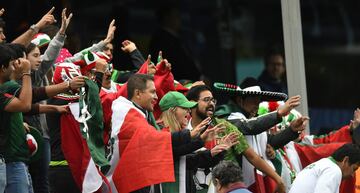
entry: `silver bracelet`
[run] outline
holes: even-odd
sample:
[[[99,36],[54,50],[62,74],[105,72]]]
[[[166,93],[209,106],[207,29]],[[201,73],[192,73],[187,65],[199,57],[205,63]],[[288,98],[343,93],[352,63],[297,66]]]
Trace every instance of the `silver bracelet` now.
[[[30,26],[30,29],[34,31],[35,34],[39,32],[39,28],[34,24]]]

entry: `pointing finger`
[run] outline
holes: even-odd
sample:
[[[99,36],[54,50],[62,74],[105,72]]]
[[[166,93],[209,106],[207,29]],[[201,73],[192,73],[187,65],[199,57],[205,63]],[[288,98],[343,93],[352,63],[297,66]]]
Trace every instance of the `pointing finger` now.
[[[55,7],[53,7],[45,14],[52,14],[55,9]]]

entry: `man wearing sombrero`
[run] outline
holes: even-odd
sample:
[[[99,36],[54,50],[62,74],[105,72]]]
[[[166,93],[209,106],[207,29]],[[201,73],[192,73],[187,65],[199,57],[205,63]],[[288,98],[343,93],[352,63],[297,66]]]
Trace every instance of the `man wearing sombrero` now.
[[[252,78],[246,78],[240,86],[241,87],[227,84],[218,84],[214,87],[231,94],[231,101],[226,105],[219,106],[215,114],[216,116],[225,117],[232,123],[237,126],[240,131],[244,134],[250,146],[264,159],[272,166],[271,162],[266,157],[266,148],[268,143],[275,148],[281,147],[290,141],[297,138],[299,134],[298,132],[304,130],[307,117],[301,117],[290,124],[290,126],[280,133],[276,135],[268,135],[266,131],[281,121],[281,117],[287,115],[290,111],[292,109],[300,104],[300,96],[291,97],[282,108],[275,112],[256,118],[259,104],[262,101],[285,100],[288,96],[285,94],[265,91],[261,91],[256,79]],[[255,172],[254,167],[245,159],[239,159],[244,175],[244,183],[254,192],[269,192],[273,191],[272,183],[267,183],[268,178],[264,178],[260,171]],[[260,184],[265,182],[265,187],[261,187]]]
[[[191,88],[186,95],[188,99],[199,103],[192,111],[191,114],[191,119],[189,122],[188,128],[190,130],[199,124],[200,122],[208,117],[213,117],[213,121],[218,123],[223,122],[226,126],[225,132],[236,132],[240,134],[243,138],[238,139],[240,143],[226,153],[225,158],[226,160],[230,160],[237,163],[241,166],[241,161],[242,156],[249,160],[252,165],[276,181],[278,187],[277,192],[286,192],[285,189],[284,183],[282,180],[269,164],[258,155],[253,148],[249,146],[247,141],[243,135],[236,126],[232,124],[224,119],[218,119],[214,114],[216,100],[213,96],[211,89],[205,85],[199,85]],[[206,183],[207,186],[209,182],[206,182],[207,177],[206,172],[197,170],[199,171],[196,175],[199,182],[203,182],[202,184]],[[210,183],[209,192],[213,192],[213,188]],[[209,143],[207,147],[212,147]],[[237,159],[240,158],[240,160]]]

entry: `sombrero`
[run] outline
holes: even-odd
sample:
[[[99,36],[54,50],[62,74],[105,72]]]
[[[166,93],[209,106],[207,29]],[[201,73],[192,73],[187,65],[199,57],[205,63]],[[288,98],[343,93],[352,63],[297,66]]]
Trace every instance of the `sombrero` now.
[[[287,95],[283,93],[264,91],[261,90],[260,86],[250,86],[242,89],[240,86],[235,85],[216,82],[215,84],[214,82],[214,88],[220,91],[228,93],[232,95],[245,96],[260,96],[262,102],[263,101],[280,101],[285,100],[287,99]]]

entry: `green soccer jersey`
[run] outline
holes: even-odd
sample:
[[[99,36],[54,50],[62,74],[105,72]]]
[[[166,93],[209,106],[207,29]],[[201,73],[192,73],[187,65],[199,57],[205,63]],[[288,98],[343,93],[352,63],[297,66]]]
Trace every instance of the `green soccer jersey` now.
[[[239,140],[239,144],[236,145],[228,151],[227,152],[224,159],[229,160],[236,162],[236,155],[242,154],[249,146],[245,137],[237,128],[237,127],[224,119],[217,119],[216,117],[216,124],[223,123],[225,126],[226,127],[224,135],[226,135],[232,132],[234,132],[238,134],[239,135],[238,140]]]
[[[26,140],[26,133],[23,124],[23,116],[21,112],[7,112],[3,109],[14,99],[16,95],[20,92],[21,86],[14,81],[8,81],[0,86],[0,142],[0,153],[4,156],[6,163],[20,161],[27,162],[29,157],[29,151]]]

